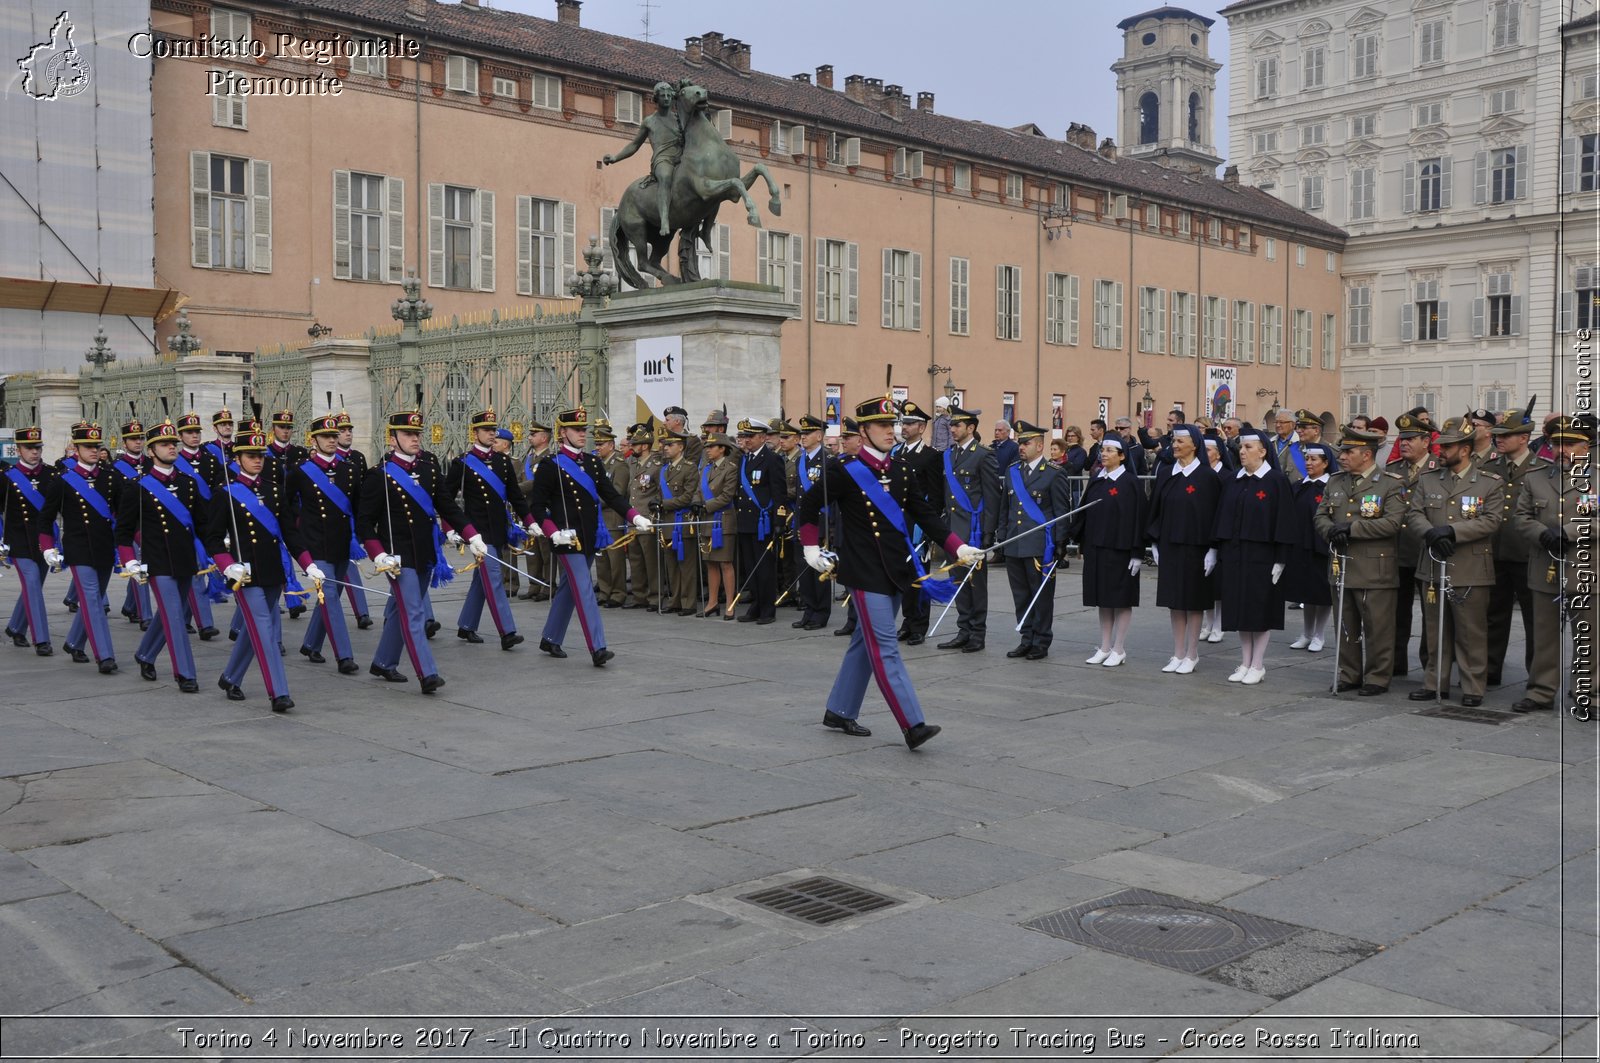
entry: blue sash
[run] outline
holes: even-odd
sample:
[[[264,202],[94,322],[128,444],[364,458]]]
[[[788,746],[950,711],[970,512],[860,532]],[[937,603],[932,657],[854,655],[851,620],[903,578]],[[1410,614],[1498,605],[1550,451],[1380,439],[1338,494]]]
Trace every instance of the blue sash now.
[[[562,452],[554,458],[558,467],[572,479],[594,499],[596,506],[596,549],[603,549],[609,546],[613,540],[601,513],[602,506],[597,488],[593,480],[581,466]]]
[[[798,449],[797,466],[797,478],[801,497],[810,489],[808,458],[803,446]],[[820,449],[818,459],[822,467],[821,475],[826,475],[826,451]],[[828,513],[828,507],[823,507],[818,511],[825,517]]]
[[[981,517],[984,505],[981,497],[975,508],[954,472],[953,457],[956,447],[950,447],[944,453],[943,458],[945,477],[948,489],[957,506],[970,514],[971,524],[968,542],[976,544],[981,540]]]
[[[349,550],[349,558],[353,561],[365,560],[365,552],[361,547],[354,530],[354,522],[353,507],[345,493],[332,481],[314,461],[309,460],[300,466],[301,470],[319,491],[332,502],[341,513],[350,523],[351,532]]]
[[[42,512],[45,507],[45,499],[27,476],[19,468],[12,468],[7,471],[7,476],[25,500],[33,507],[36,512]]]
[[[716,518],[712,526],[710,540],[713,550],[723,547],[723,531],[721,514],[708,514]],[[709,484],[709,474],[712,464],[708,462],[701,468],[701,480],[702,500],[708,503],[711,497],[711,492]]]
[[[525,531],[513,518],[514,514],[509,505],[507,489],[502,479],[488,466],[469,450],[462,457],[463,464],[483,480],[498,497],[506,511],[508,540],[513,546],[523,542],[527,536]]]
[[[454,571],[444,554],[445,536],[437,521],[437,512],[431,497],[414,481],[408,473],[392,460],[386,460],[384,466],[387,477],[397,484],[425,514],[432,526],[437,560],[429,579],[429,586],[435,588],[454,579]]]
[[[904,537],[917,578],[922,580],[927,573],[918,551],[914,547],[911,533],[907,529],[904,513],[899,505],[877,480],[864,461],[845,462],[844,467],[870,503],[882,513],[892,527]],[[935,601],[946,603],[954,599],[957,585],[952,580],[926,580],[918,586]]]
[[[89,482],[75,470],[70,468],[62,473],[62,480],[69,486],[101,517],[110,523],[115,529],[115,519],[110,509],[108,500],[91,486]]]
[[[220,464],[226,467],[230,464],[230,460],[220,444],[214,440],[204,444],[204,448],[215,456]]]
[[[280,525],[276,517],[262,502],[260,497],[243,484],[235,482],[228,487],[228,494],[240,503],[257,523],[279,543],[280,561],[284,569],[290,595],[304,596],[308,593],[300,586],[294,573],[293,564],[284,543]],[[240,550],[240,544],[234,543],[235,551]]]
[[[186,475],[194,479],[199,489],[199,494],[203,500],[208,502],[212,499],[210,486],[190,462],[180,454],[174,460],[174,467]]]
[[[166,510],[192,537],[199,570],[214,569],[214,564],[197,535],[193,516],[173,490],[152,475],[146,474],[137,481],[162,508]],[[221,601],[215,598],[217,589],[212,580],[208,580],[208,597]]]
[[[740,479],[742,488],[752,504],[758,509],[757,530],[757,541],[765,541],[771,536],[771,505],[763,507],[756,499],[753,486],[748,477],[745,460],[741,457],[740,466]]]
[[[1021,477],[1022,465],[1020,461],[1009,467],[1010,481],[1021,508],[1037,524],[1042,525],[1048,520],[1024,486]],[[1043,557],[1042,564],[1049,567],[1053,557],[1054,539],[1047,529],[1040,534],[1044,535]]]
[[[682,562],[685,558],[682,526],[684,513],[681,509],[673,512],[672,546],[678,561]],[[663,465],[660,469],[658,475],[660,487],[664,501],[671,501],[674,496],[667,482],[666,474],[669,466]]]

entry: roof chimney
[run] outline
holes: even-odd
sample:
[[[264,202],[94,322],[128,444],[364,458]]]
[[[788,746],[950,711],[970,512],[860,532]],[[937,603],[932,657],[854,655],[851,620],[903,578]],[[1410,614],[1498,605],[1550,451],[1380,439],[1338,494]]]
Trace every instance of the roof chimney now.
[[[685,60],[692,65],[699,65],[703,58],[703,42],[701,37],[697,36],[685,38]]]
[[[468,6],[476,8],[479,7],[479,0],[460,0],[460,3],[464,6]]]
[[[1239,167],[1235,164],[1231,164],[1225,167],[1223,179],[1223,183],[1227,188],[1237,189],[1240,185]]]
[[[865,90],[868,98],[881,97],[884,92],[884,86],[881,78],[865,77],[863,80]]]
[[[580,11],[582,0],[556,0],[557,14],[557,23],[575,26],[580,25]],[[477,0],[472,0],[476,5]]]
[[[917,109],[921,111],[934,112],[935,93],[924,91],[917,94]]]
[[[1117,148],[1113,138],[1108,136],[1101,141],[1099,148],[1099,154],[1104,158],[1111,161],[1117,160]]]
[[[858,103],[865,104],[867,96],[867,79],[863,76],[858,74],[846,75],[845,82],[845,95],[851,100]]]
[[[821,65],[816,68],[816,83],[819,87],[832,90],[834,86],[834,78],[833,80],[834,69],[832,65]]]
[[[792,80],[801,83],[810,84],[812,75],[806,71],[792,75]]]
[[[721,60],[723,52],[723,33],[715,31],[709,31],[702,34],[703,46],[703,54],[705,58],[717,60]]]
[[[906,111],[909,98],[903,91],[902,86],[896,85],[886,85],[883,90],[884,94],[884,113],[890,117],[897,120],[903,119]]]
[[[1072,123],[1068,129],[1066,138],[1068,143],[1087,151],[1094,151],[1096,147],[1096,133],[1088,124]]]
[[[751,61],[751,45],[736,39],[729,39],[725,41],[724,58],[734,69],[742,73],[749,73]]]

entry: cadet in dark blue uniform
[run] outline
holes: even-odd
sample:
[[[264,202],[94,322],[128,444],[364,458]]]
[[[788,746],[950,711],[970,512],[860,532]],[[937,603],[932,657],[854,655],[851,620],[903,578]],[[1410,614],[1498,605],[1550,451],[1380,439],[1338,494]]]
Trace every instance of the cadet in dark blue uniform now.
[[[179,446],[174,465],[179,471],[195,480],[201,501],[209,505],[215,490],[220,490],[225,485],[228,475],[226,466],[231,457],[226,453],[225,442],[220,439],[201,446],[202,422],[200,416],[191,410],[176,422]],[[211,589],[208,575],[197,574],[185,590],[185,600],[201,641],[208,641],[220,634],[213,621]],[[224,408],[213,417],[214,428],[225,426],[231,437],[232,415]]]
[[[739,527],[739,571],[743,584],[742,597],[749,605],[738,617],[739,622],[773,623],[776,618],[777,576],[776,542],[780,533],[777,509],[786,501],[787,471],[783,458],[765,445],[769,426],[764,420],[748,418],[738,424],[738,441],[744,452],[739,458],[740,492],[737,503]]]
[[[139,478],[146,470],[148,462],[144,454],[145,430],[141,421],[134,417],[121,425],[121,451],[110,465],[110,474],[115,484],[114,493],[120,500],[124,490],[133,490]],[[141,630],[147,630],[153,614],[147,585],[139,580],[127,579],[121,613],[131,623],[139,623]]]
[[[353,482],[358,486],[364,482],[369,464],[363,452],[353,447],[353,422],[348,412],[341,409],[335,416],[339,433],[336,453],[339,460],[351,464],[355,471]],[[374,625],[369,613],[362,574],[358,565],[353,565],[348,569],[351,586],[342,589],[347,592],[352,611],[361,630],[366,630]]]
[[[854,736],[871,735],[857,720],[869,678],[874,677],[910,748],[914,750],[941,730],[927,723],[900,654],[894,619],[902,596],[924,570],[910,549],[913,524],[963,564],[981,561],[985,554],[946,529],[909,468],[890,455],[898,411],[892,397],[866,401],[855,409],[865,439],[855,461],[827,463],[822,485],[804,494],[797,513],[806,564],[823,574],[838,566],[840,583],[849,589],[858,621],[825,707],[824,725]],[[824,502],[839,516],[841,533],[836,542],[838,555],[822,550],[819,528]]]
[[[505,557],[509,547],[525,540],[524,526],[531,521],[527,500],[518,487],[515,467],[508,453],[496,452],[493,445],[499,427],[493,408],[473,415],[470,428],[474,440],[467,450],[450,462],[444,490],[453,499],[462,495],[462,509],[487,547],[477,568],[471,573],[472,581],[458,619],[458,637],[470,643],[482,643],[477,631],[486,602],[500,638],[501,648],[508,651],[525,640],[518,632],[505,590],[503,565],[496,562]]]
[[[72,439],[78,455],[49,483],[45,520],[49,525],[60,519],[60,540],[43,553],[47,563],[56,568],[66,564],[80,604],[63,647],[75,662],[86,663],[91,659],[85,651],[86,644],[103,675],[118,671],[105,612],[108,586],[116,560],[115,516],[119,501],[119,483],[109,469],[96,462],[104,438],[99,424],[80,422],[72,427]]]
[[[1066,521],[1060,521],[1039,532],[1033,530],[1071,511],[1071,481],[1063,468],[1045,460],[1048,431],[1020,419],[1015,425],[1019,457],[1002,475],[1003,499],[997,542],[1030,533],[1002,548],[1022,639],[1007,658],[1044,659],[1052,642],[1056,566],[1064,556],[1067,534]]]
[[[930,503],[939,510],[942,493],[941,455],[925,443],[923,436],[930,418],[929,414],[913,401],[901,403],[900,416],[902,440],[894,455],[912,470],[916,482]],[[921,588],[915,588],[907,594],[903,606],[903,621],[897,637],[909,645],[921,645],[925,639],[930,619],[929,598]],[[928,545],[919,538],[916,547],[923,552],[924,564],[929,562]]]
[[[345,584],[353,584],[361,548],[354,531],[359,495],[358,465],[340,460],[337,453],[337,418],[331,415],[314,419],[310,434],[315,451],[288,473],[288,517],[287,526],[290,548],[312,581],[333,580],[330,603],[326,590],[320,594],[299,651],[313,663],[326,663],[321,651],[324,635],[330,640],[341,675],[359,672],[347,628],[338,601]]]
[[[825,466],[834,460],[823,445],[826,423],[810,414],[800,416],[796,424],[800,439],[796,452],[796,475],[798,495],[794,503],[797,509],[801,498],[820,481]],[[831,589],[810,566],[806,566],[800,571],[797,587],[797,597],[803,610],[802,617],[791,626],[804,630],[817,630],[827,626],[831,613]],[[798,521],[795,541],[798,541]]]
[[[38,655],[49,656],[53,654],[42,588],[47,569],[40,537],[49,535],[49,523],[42,518],[47,506],[45,495],[58,471],[42,461],[42,432],[37,426],[17,429],[15,440],[19,455],[19,464],[7,470],[0,482],[0,530],[3,534],[1,552],[18,576],[20,585],[19,598],[5,630],[17,647],[26,647],[31,641]]]
[[[984,548],[995,541],[995,530],[1000,520],[1003,490],[999,467],[993,451],[978,439],[978,413],[951,405],[949,415],[950,446],[942,453],[942,487],[945,522],[974,545]],[[941,649],[959,649],[970,654],[985,649],[988,607],[988,568],[980,567],[966,576],[956,599],[957,635],[937,646]]]
[[[563,578],[553,597],[539,648],[556,659],[568,656],[560,647],[575,609],[595,668],[602,667],[616,655],[607,648],[603,624],[594,593],[592,574],[595,550],[609,546],[612,540],[599,512],[602,505],[625,517],[639,533],[649,533],[653,522],[636,512],[616,490],[598,457],[585,450],[588,423],[586,411],[580,408],[559,413],[555,422],[561,445],[553,456],[540,462],[534,473],[529,501],[533,518],[540,522],[552,546],[552,553]]]

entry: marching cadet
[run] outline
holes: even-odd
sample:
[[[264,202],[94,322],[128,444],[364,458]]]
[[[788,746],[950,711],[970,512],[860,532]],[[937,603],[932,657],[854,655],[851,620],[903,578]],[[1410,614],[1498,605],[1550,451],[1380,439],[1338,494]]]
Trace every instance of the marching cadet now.
[[[530,585],[521,597],[526,600],[545,601],[551,597],[556,580],[550,545],[546,540],[536,537],[526,546],[526,552],[522,555]],[[529,449],[523,460],[521,489],[525,498],[531,498],[532,485],[538,470],[543,462],[556,454],[550,427],[535,419],[529,422],[527,433]]]
[[[805,494],[819,483],[825,466],[831,459],[822,443],[827,425],[820,418],[807,414],[798,419],[799,444],[795,449],[795,477],[794,504],[796,511]],[[803,611],[801,619],[793,623],[793,627],[808,631],[825,628],[830,620],[832,599],[829,587],[808,564],[799,569],[796,596]],[[823,509],[821,519],[830,520],[832,515]],[[798,545],[798,526],[795,533]]]
[[[1550,465],[1530,450],[1532,402],[1524,411],[1510,410],[1491,433],[1498,454],[1479,464],[1503,479],[1505,503],[1501,525],[1496,531],[1494,542],[1496,582],[1489,598],[1487,683],[1492,686],[1501,685],[1504,660],[1508,646],[1514,606],[1520,611],[1525,642],[1524,663],[1531,679],[1535,642],[1533,627],[1533,600],[1528,580],[1530,547],[1526,540],[1514,531],[1513,524],[1523,483],[1528,475]]]
[[[60,518],[60,539],[43,552],[44,559],[54,570],[66,565],[81,606],[77,611],[63,647],[75,663],[86,663],[92,658],[84,651],[86,643],[102,674],[112,674],[118,670],[104,607],[112,571],[116,561],[115,514],[120,500],[118,480],[96,461],[103,438],[100,425],[81,421],[73,426],[70,434],[78,454],[58,476],[51,478],[46,491],[47,508],[43,517],[44,535],[50,537],[49,527]]]
[[[1038,531],[1042,525],[1071,511],[1070,479],[1063,468],[1045,460],[1048,431],[1020,419],[1015,425],[1019,456],[1002,478],[1003,497],[996,535],[999,540],[1022,536],[1002,548],[1017,619],[1021,627],[1021,642],[1005,656],[1037,661],[1046,657],[1053,638],[1055,575],[1058,560],[1064,555],[1067,529],[1063,521]]]
[[[169,419],[149,430],[146,442],[151,461],[150,468],[137,482],[137,489],[124,493],[117,516],[116,540],[123,571],[132,578],[150,582],[156,621],[150,625],[134,656],[144,680],[156,681],[155,657],[167,647],[180,692],[197,693],[196,669],[184,621],[186,597],[192,597],[197,571],[212,564],[199,538],[208,513],[200,479],[179,470],[179,429]],[[134,542],[140,542],[139,557],[135,559]]]
[[[220,489],[226,482],[228,457],[219,442],[201,447],[202,422],[198,414],[192,411],[180,417],[177,423],[179,448],[174,467],[196,481],[202,503],[209,506],[214,489]],[[220,633],[213,623],[212,604],[215,589],[208,575],[196,574],[184,597],[201,641],[209,641]],[[233,422],[232,414],[224,408],[214,415],[214,427],[225,427],[231,441]]]
[[[1424,635],[1429,651],[1424,687],[1410,693],[1410,699],[1419,701],[1448,696],[1453,665],[1460,665],[1463,707],[1482,705],[1487,667],[1487,598],[1495,582],[1493,536],[1503,517],[1503,480],[1472,462],[1473,424],[1466,418],[1446,420],[1438,438],[1442,467],[1423,475],[1410,492],[1403,533],[1420,542],[1417,584],[1427,586],[1423,607]],[[1442,632],[1438,603],[1445,602]]]
[[[145,431],[142,422],[135,417],[121,424],[121,450],[110,466],[110,474],[116,485],[113,494],[120,500],[124,490],[131,490],[146,470],[149,461],[144,457]],[[141,631],[147,630],[153,615],[147,586],[139,580],[129,579],[120,612],[131,623],[139,623]]]
[[[235,420],[231,412],[226,406],[213,413],[212,422],[214,439],[205,444],[205,450],[211,453],[217,460],[217,465],[225,469],[232,460],[232,443],[235,433]],[[210,481],[214,486],[227,484],[225,480]],[[184,426],[180,422],[180,430]]]
[[[329,415],[313,419],[310,433],[313,449],[308,458],[290,471],[287,481],[288,518],[286,526],[291,552],[296,555],[308,577],[320,584],[324,579],[333,582],[331,603],[325,592],[320,593],[299,652],[315,664],[326,663],[321,651],[324,635],[331,643],[341,675],[359,672],[348,631],[339,604],[340,592],[354,582],[355,560],[364,555],[355,534],[358,465],[339,459],[337,442],[340,432],[336,416]]]
[[[353,502],[357,499],[360,485],[364,482],[369,463],[364,453],[353,447],[353,420],[347,411],[341,409],[335,416],[339,431],[336,454],[340,461],[350,463],[355,471],[351,482],[356,491],[349,496]],[[358,565],[353,564],[348,568],[349,586],[342,588],[347,594],[359,628],[365,631],[374,625],[369,613],[362,574]]]
[[[1412,536],[1402,534],[1398,537],[1397,554],[1399,583],[1396,596],[1395,644],[1392,675],[1405,677],[1409,671],[1409,645],[1413,625],[1420,547]],[[1408,494],[1423,475],[1438,468],[1440,463],[1431,454],[1432,424],[1412,412],[1396,418],[1397,442],[1400,456],[1388,462],[1384,471],[1400,476]],[[1425,638],[1419,641],[1419,660],[1426,667],[1429,653]]]
[[[979,414],[952,404],[949,408],[950,447],[943,453],[943,512],[947,524],[965,536],[968,542],[985,549],[995,541],[995,529],[1000,518],[1003,490],[998,466],[992,450],[978,439]],[[958,631],[955,637],[937,645],[941,649],[959,649],[967,653],[980,652],[985,648],[988,605],[988,569],[981,567],[970,573],[956,599]]]
[[[627,598],[627,553],[625,549],[601,552],[595,560],[597,603],[604,608],[619,608]],[[595,453],[608,477],[619,494],[626,495],[629,490],[629,467],[625,456],[617,452],[615,432],[609,422],[601,419],[594,425]],[[624,532],[621,524],[609,528],[614,537],[618,537]]]
[[[1400,580],[1398,537],[1407,509],[1406,483],[1399,474],[1379,467],[1377,457],[1385,438],[1384,433],[1347,427],[1339,440],[1341,472],[1331,476],[1313,520],[1315,532],[1328,543],[1339,570],[1329,574],[1335,596],[1343,585],[1343,603],[1334,602],[1336,616],[1342,611],[1344,629],[1334,631],[1339,660],[1336,692],[1356,691],[1362,696],[1378,696],[1388,691],[1394,665],[1396,608],[1395,601]]]
[[[285,542],[283,522],[287,514],[286,500],[273,477],[265,475],[267,437],[259,432],[245,432],[233,440],[231,458],[239,466],[230,483],[215,495],[206,523],[204,543],[233,590],[243,619],[245,637],[237,639],[217,684],[232,702],[246,699],[240,685],[252,660],[258,660],[272,711],[284,714],[294,707],[278,647],[282,639],[279,601],[294,572]]]
[[[736,585],[734,564],[736,549],[737,523],[736,501],[739,489],[737,465],[731,456],[736,448],[734,441],[723,432],[715,432],[704,439],[707,460],[700,470],[700,493],[705,520],[700,529],[701,549],[706,561],[708,593],[704,619],[719,614],[719,599],[726,599],[725,621],[733,619]]]
[[[295,419],[293,410],[287,408],[276,411],[272,416],[271,425],[272,437],[268,444],[267,454],[281,467],[283,480],[287,481],[287,471],[299,468],[309,456],[307,449],[293,441]]]
[[[1528,546],[1527,579],[1534,599],[1533,661],[1526,695],[1511,706],[1514,712],[1553,711],[1560,682],[1562,642],[1562,597],[1572,612],[1572,647],[1569,699],[1579,720],[1594,719],[1594,662],[1592,649],[1596,625],[1593,588],[1584,584],[1585,576],[1580,565],[1580,549],[1592,551],[1596,499],[1591,453],[1597,435],[1594,417],[1581,414],[1575,417],[1561,416],[1550,425],[1546,436],[1555,449],[1556,461],[1525,474],[1512,529]]]
[[[911,547],[913,523],[961,564],[975,564],[985,558],[985,552],[966,544],[941,523],[938,511],[914,481],[914,473],[891,454],[898,412],[894,400],[887,396],[860,404],[854,412],[866,437],[855,461],[827,463],[823,473],[825,489],[806,492],[797,515],[806,564],[825,575],[837,565],[839,582],[849,589],[858,620],[826,704],[823,725],[852,736],[870,736],[870,730],[857,722],[869,677],[875,679],[910,749],[915,750],[942,730],[927,723],[905,667],[895,633],[895,616],[900,600],[924,569]],[[842,532],[837,540],[838,554],[823,550],[819,531],[824,496],[839,516]]]
[[[656,512],[660,503],[659,471],[664,461],[662,454],[652,449],[656,438],[646,423],[633,425],[629,439],[631,453],[626,462],[629,470],[628,505],[634,512]],[[628,541],[626,552],[631,595],[620,607],[657,609],[660,596],[659,568],[660,552],[659,542],[652,536],[636,536]]]
[[[660,608],[662,612],[690,616],[697,612],[699,554],[698,543],[691,517],[701,503],[697,466],[685,454],[690,437],[667,427],[662,436],[664,463],[658,473],[663,518],[656,524],[661,552],[665,589]]]
[[[748,607],[737,621],[770,624],[776,621],[776,608],[778,563],[775,554],[781,535],[777,510],[785,502],[786,472],[781,456],[765,445],[770,425],[757,418],[746,418],[738,424],[738,441],[744,452],[740,459],[740,494],[738,499],[740,572],[743,583],[740,595],[748,601]]]
[[[560,412],[556,419],[561,445],[554,457],[542,462],[534,480],[530,500],[532,512],[550,539],[552,555],[562,571],[561,584],[554,594],[539,648],[556,659],[567,656],[561,645],[575,609],[595,668],[603,666],[616,655],[607,648],[603,624],[594,596],[592,573],[595,550],[610,547],[612,540],[605,522],[599,518],[602,506],[624,515],[638,533],[647,535],[654,527],[650,519],[638,513],[615,489],[594,455],[586,452],[587,414],[583,408]]]
[[[427,643],[424,589],[434,580],[445,581],[450,562],[443,559],[444,534],[439,525],[440,518],[463,533],[476,557],[488,551],[483,539],[446,491],[437,463],[424,460],[421,437],[423,422],[419,411],[392,413],[387,420],[392,448],[381,464],[370,469],[360,492],[357,528],[369,557],[387,578],[390,598],[385,610],[384,626],[369,672],[393,684],[408,681],[397,669],[403,642],[425,695],[445,686]]]
[[[902,441],[895,455],[916,474],[916,481],[931,504],[940,509],[941,488],[940,475],[941,456],[923,440],[931,416],[912,400],[901,403],[900,420]],[[908,592],[903,607],[903,621],[897,638],[911,646],[920,645],[925,641],[930,615],[928,596],[920,588]],[[918,541],[917,548],[924,551],[924,562],[928,562],[928,544]]]
[[[483,642],[477,631],[486,602],[498,632],[502,650],[509,650],[523,642],[507,598],[501,571],[509,563],[502,561],[509,548],[526,539],[524,528],[530,521],[527,501],[516,488],[516,469],[508,455],[494,452],[493,444],[499,425],[493,408],[472,415],[470,430],[474,439],[466,451],[451,461],[443,490],[452,501],[460,495],[464,514],[488,547],[481,555],[458,619],[458,638],[475,645]],[[452,528],[449,533],[452,544],[460,543],[460,535]]]
[[[59,470],[42,462],[42,432],[36,425],[16,430],[15,438],[20,462],[7,471],[0,483],[0,534],[0,552],[18,574],[20,586],[18,600],[5,631],[16,647],[27,647],[31,641],[39,657],[53,654],[42,588],[47,569],[42,542],[49,539],[50,525],[44,518],[47,508],[46,494]]]

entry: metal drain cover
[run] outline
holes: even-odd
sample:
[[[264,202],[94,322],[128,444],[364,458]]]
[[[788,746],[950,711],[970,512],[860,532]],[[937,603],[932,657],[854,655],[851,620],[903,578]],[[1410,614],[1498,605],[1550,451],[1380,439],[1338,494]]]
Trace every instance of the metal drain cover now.
[[[1412,714],[1421,716],[1455,720],[1492,725],[1499,725],[1514,719],[1511,714],[1497,711],[1471,708],[1452,705],[1446,705],[1416,710]]]
[[[740,900],[816,925],[828,925],[853,916],[879,910],[900,903],[893,898],[826,877],[815,877],[762,890],[741,896]]]
[[[1129,889],[1034,919],[1021,925],[1053,936],[1190,973],[1200,973],[1301,932],[1303,928],[1240,912],[1141,889]]]

